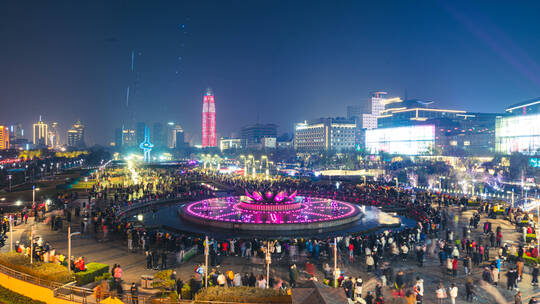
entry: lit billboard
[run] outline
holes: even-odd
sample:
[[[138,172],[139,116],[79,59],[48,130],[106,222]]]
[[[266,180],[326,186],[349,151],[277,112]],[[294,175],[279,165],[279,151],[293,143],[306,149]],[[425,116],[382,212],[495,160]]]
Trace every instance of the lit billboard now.
[[[496,124],[496,152],[507,154],[518,152],[531,155],[540,154],[540,114],[536,114],[534,115],[526,115],[503,117],[497,119]]]
[[[433,145],[435,144],[435,125],[415,125],[412,126],[366,130],[365,140],[366,148],[372,155],[381,152],[386,152],[391,154],[416,155],[431,154]]]

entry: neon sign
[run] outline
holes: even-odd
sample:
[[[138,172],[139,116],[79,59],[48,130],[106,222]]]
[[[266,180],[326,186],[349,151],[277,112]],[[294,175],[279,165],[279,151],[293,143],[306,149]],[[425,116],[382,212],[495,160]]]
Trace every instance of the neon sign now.
[[[540,158],[530,158],[529,161],[530,166],[534,168],[540,168]]]

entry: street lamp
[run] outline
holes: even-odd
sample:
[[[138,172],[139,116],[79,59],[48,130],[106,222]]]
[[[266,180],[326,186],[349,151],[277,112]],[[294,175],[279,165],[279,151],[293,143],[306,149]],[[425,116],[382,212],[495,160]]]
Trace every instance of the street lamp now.
[[[32,192],[33,196],[32,194],[33,199],[32,200],[34,206],[35,203],[35,192],[40,190],[40,188],[36,188],[34,184],[32,187]]]
[[[88,177],[85,177],[85,189],[87,193],[88,191],[88,183],[87,185],[88,181]]]
[[[8,175],[9,183],[9,192],[12,192],[12,175]]]
[[[71,228],[72,227],[68,226],[68,273],[71,274],[71,237],[75,235],[79,235],[80,233],[81,232],[77,232],[71,233]]]

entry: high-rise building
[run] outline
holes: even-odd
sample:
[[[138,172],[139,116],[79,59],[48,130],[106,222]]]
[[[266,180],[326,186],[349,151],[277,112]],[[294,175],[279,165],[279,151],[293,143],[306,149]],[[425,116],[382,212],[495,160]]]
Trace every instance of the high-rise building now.
[[[145,140],[145,134],[146,124],[143,122],[137,122],[136,125],[136,139],[137,145]]]
[[[166,144],[165,135],[162,123],[157,122],[153,124],[152,131],[152,140],[156,148],[157,147],[164,147]]]
[[[48,131],[48,135],[49,145],[53,146],[51,147],[56,147],[60,146],[60,137],[58,128],[58,124],[57,122],[53,122],[52,124],[51,122],[51,126]]]
[[[181,126],[172,122],[168,122],[168,147],[172,149],[179,148],[183,147],[184,145],[185,138],[184,137],[184,132]]]
[[[263,138],[277,138],[277,125],[273,124],[263,124],[257,123],[252,125],[244,126],[241,130],[241,137],[243,141],[243,146],[248,147],[260,144]]]
[[[135,147],[137,144],[136,139],[136,131],[133,129],[122,129],[122,146],[125,147]]]
[[[10,134],[8,126],[0,125],[0,150],[9,149],[10,147]]]
[[[82,148],[85,146],[84,137],[84,125],[78,120],[72,127],[72,128],[67,131],[67,144],[69,147]]]
[[[24,130],[21,123],[17,123],[9,126],[10,135],[10,139],[13,140],[22,139],[24,136]]]
[[[217,147],[216,135],[215,114],[215,104],[214,95],[211,89],[209,87],[204,95],[203,101],[202,122],[202,147]]]
[[[343,118],[322,118],[315,120],[296,124],[294,138],[294,148],[300,151],[315,152],[327,150],[332,150],[339,151],[353,149],[355,146],[355,136],[356,124],[354,120],[350,120]]]
[[[119,149],[122,148],[123,144],[123,129],[121,128],[117,128],[115,129],[114,138],[114,146]]]
[[[43,147],[49,145],[48,134],[48,125],[41,120],[41,115],[37,123],[33,124],[33,142],[34,146],[38,147],[39,146]]]

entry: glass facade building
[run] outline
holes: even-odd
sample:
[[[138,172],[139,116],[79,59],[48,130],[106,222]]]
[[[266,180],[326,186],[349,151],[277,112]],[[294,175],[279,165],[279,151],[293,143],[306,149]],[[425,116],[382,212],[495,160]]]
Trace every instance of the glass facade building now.
[[[419,155],[432,154],[435,143],[435,125],[413,125],[411,126],[389,128],[383,128],[368,130],[366,130],[365,139],[366,150],[372,154],[376,154],[380,152],[386,152],[391,154],[412,155]]]
[[[533,114],[531,115],[521,115],[502,117],[498,118],[496,122],[496,152],[504,154],[510,154],[516,152],[531,155],[540,155],[540,114]]]

